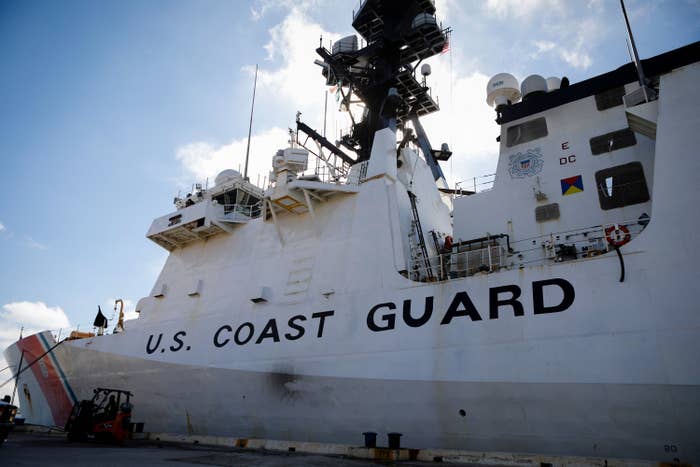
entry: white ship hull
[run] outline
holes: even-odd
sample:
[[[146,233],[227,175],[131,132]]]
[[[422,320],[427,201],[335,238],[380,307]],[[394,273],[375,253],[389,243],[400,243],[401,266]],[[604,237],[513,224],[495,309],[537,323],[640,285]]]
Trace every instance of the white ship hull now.
[[[222,325],[249,322],[262,329],[267,317],[223,313],[191,321],[186,328],[189,351],[159,350],[177,344],[171,338],[181,327],[134,328],[120,334],[62,344],[53,353],[77,399],[88,397],[97,386],[127,388],[135,394],[134,420],[146,422],[147,431],[360,444],[362,431],[402,432],[405,446],[664,459],[672,445],[675,457],[698,459],[697,433],[700,428],[700,374],[693,355],[699,355],[698,316],[686,288],[658,290],[668,270],[643,268],[641,264],[655,264],[652,252],[628,252],[627,270],[635,285],[619,284],[617,258],[605,256],[592,259],[584,265],[555,265],[536,272],[512,272],[460,281],[441,286],[422,286],[396,290],[378,289],[351,308],[339,299],[324,324],[323,337],[317,338],[317,325],[310,326],[300,341],[249,343],[238,347],[232,341],[217,349],[213,344],[214,334]],[[433,317],[419,329],[406,326],[398,312],[396,329],[376,333],[369,331],[365,322],[369,309],[379,303],[412,298],[416,317],[422,314],[425,296],[435,296]],[[534,315],[527,304],[533,279],[563,277],[577,289],[572,307],[559,313]],[[27,419],[48,424],[60,423],[45,408],[57,402],[42,399],[41,369],[20,376],[20,394]],[[514,283],[522,288],[525,316],[514,316],[507,306],[494,321],[488,318],[487,288]],[[467,291],[483,320],[459,317],[446,325],[439,324],[451,300],[460,291]],[[163,341],[151,359],[144,356],[148,337],[163,332]],[[307,306],[271,312],[282,322],[298,313],[309,315]],[[8,361],[19,361],[17,346],[7,349]],[[645,232],[653,236],[653,224]]]

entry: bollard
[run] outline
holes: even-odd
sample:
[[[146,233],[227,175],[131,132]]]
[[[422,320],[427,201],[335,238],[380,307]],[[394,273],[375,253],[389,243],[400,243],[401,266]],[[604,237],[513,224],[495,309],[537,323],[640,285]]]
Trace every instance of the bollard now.
[[[376,441],[377,433],[375,432],[363,432],[364,440],[364,444],[365,448],[375,448],[376,446]]]
[[[401,433],[391,432],[393,433],[388,433],[388,443],[389,449],[400,449],[400,439],[402,435]]]

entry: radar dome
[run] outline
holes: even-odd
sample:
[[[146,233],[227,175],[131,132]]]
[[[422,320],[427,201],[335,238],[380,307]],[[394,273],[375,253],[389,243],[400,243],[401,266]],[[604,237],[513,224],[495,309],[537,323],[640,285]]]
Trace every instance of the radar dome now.
[[[523,99],[524,100],[530,96],[539,94],[546,93],[548,88],[546,79],[539,75],[533,74],[524,79],[521,85],[521,91]]]
[[[225,169],[218,174],[215,179],[215,186],[219,186],[228,182],[241,179],[242,178],[241,174],[237,171],[232,169]]]
[[[561,85],[561,79],[557,77],[549,77],[546,79],[547,87],[547,92],[549,92],[560,89]]]
[[[497,110],[499,107],[517,102],[521,97],[518,80],[512,75],[507,73],[499,73],[491,78],[487,85],[487,97],[486,101],[489,106],[495,106]]]

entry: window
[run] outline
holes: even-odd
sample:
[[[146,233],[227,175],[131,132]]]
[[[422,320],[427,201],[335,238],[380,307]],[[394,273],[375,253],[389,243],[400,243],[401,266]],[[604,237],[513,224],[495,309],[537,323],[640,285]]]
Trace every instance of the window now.
[[[644,175],[643,168],[640,162],[633,162],[626,164],[609,168],[596,172],[595,176],[600,205],[603,210],[607,210],[645,202],[650,199],[648,190]]]
[[[618,106],[623,104],[623,97],[625,94],[625,90],[624,86],[620,86],[603,92],[595,95],[595,99],[596,105],[597,110],[602,111],[614,107]]]
[[[592,155],[598,155],[611,152],[616,150],[635,145],[636,143],[636,138],[634,132],[628,128],[619,130],[595,137],[590,139],[590,146]]]
[[[512,126],[507,129],[506,140],[506,146],[510,147],[528,142],[548,135],[546,121],[544,117],[541,117],[536,119]]]
[[[557,203],[553,203],[549,204],[536,207],[535,212],[536,222],[542,222],[558,219],[560,217],[559,204]]]

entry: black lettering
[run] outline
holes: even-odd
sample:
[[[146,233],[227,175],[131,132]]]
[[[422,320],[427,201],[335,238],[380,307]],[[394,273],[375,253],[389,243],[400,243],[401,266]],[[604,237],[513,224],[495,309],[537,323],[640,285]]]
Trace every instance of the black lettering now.
[[[185,337],[187,332],[183,331],[178,331],[173,337],[173,341],[175,342],[177,346],[171,346],[169,347],[170,351],[174,352],[178,351],[182,348],[184,343],[181,339],[181,337]]]
[[[466,292],[458,292],[455,296],[440,324],[442,325],[449,324],[454,317],[465,316],[469,316],[472,321],[478,321],[482,319],[472,302],[470,298]]]
[[[376,324],[375,319],[375,315],[377,310],[385,307],[391,310],[396,310],[396,305],[390,301],[386,303],[378,304],[372,308],[368,314],[367,319],[367,325],[369,329],[375,332],[383,331],[388,330],[393,330],[395,326],[395,313],[387,314],[384,315],[380,318],[387,323],[385,326],[380,326]]]
[[[258,338],[255,343],[260,344],[264,339],[269,338],[273,338],[274,342],[279,342],[280,340],[275,318],[272,319],[270,319],[263,329],[263,330]]]
[[[221,341],[219,341],[219,337],[221,332],[223,331],[232,332],[232,327],[228,325],[222,325],[216,332],[213,338],[213,342],[216,347],[220,348],[226,345],[230,340],[230,338],[226,338],[225,340]]]
[[[419,327],[427,323],[432,316],[433,308],[434,297],[430,296],[425,298],[425,305],[423,314],[418,318],[413,318],[411,314],[411,299],[404,300],[403,305],[403,319],[406,324],[411,327]]]
[[[534,281],[532,285],[533,295],[533,306],[535,315],[540,314],[552,313],[564,311],[573,304],[575,296],[575,290],[571,283],[561,278],[556,278],[540,281]],[[563,294],[562,300],[559,304],[552,306],[545,306],[543,288],[547,286],[557,286],[562,290]]]
[[[305,333],[304,327],[295,323],[297,321],[306,321],[306,317],[303,315],[297,315],[290,318],[288,322],[288,326],[298,332],[295,335],[288,333],[285,334],[285,338],[288,340],[296,340],[302,337]]]
[[[321,338],[323,334],[325,318],[329,316],[333,316],[334,314],[334,310],[330,310],[328,311],[314,313],[312,314],[312,318],[320,318],[318,330],[317,335],[318,338]]]
[[[244,345],[250,341],[253,336],[254,328],[253,324],[249,322],[245,322],[238,327],[234,335],[234,340],[237,345]],[[243,328],[248,328],[248,336],[243,340],[240,339],[240,333]]]
[[[524,310],[522,305],[518,300],[521,294],[521,289],[516,285],[508,285],[489,289],[489,319],[498,319],[498,307],[512,305],[514,316],[524,316]],[[498,295],[504,292],[510,292],[511,296],[509,299],[499,300]]]
[[[151,334],[148,339],[147,345],[146,346],[146,350],[148,354],[151,354],[155,352],[158,348],[160,344],[162,337],[163,333],[160,333],[154,347],[151,347],[152,340],[154,336],[154,335]]]

